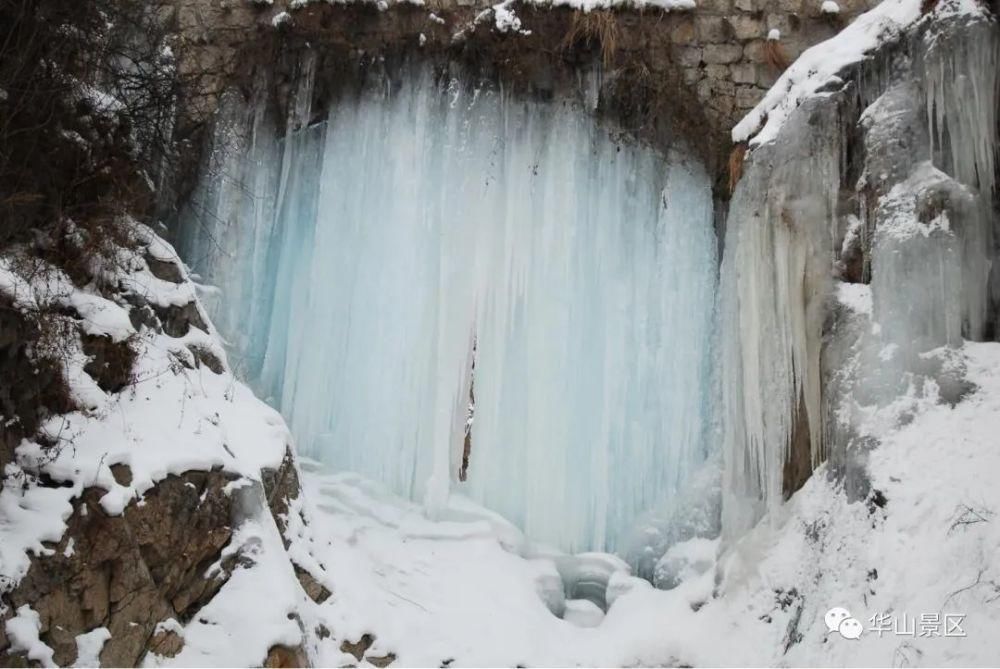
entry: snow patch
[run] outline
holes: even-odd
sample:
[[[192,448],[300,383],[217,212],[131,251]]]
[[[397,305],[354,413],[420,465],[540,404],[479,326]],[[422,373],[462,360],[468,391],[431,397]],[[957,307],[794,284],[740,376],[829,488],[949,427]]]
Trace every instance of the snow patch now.
[[[735,143],[750,141],[751,146],[767,143],[774,140],[785,120],[801,101],[835,78],[844,68],[861,60],[865,55],[891,38],[897,37],[920,17],[920,0],[885,0],[871,10],[860,16],[836,36],[807,50],[787,69],[756,106],[733,128],[732,137]]]
[[[54,651],[39,639],[39,633],[41,628],[40,615],[28,605],[23,605],[17,609],[15,616],[6,622],[5,629],[11,644],[10,650],[15,653],[24,653],[29,660],[33,660],[46,667],[56,667],[53,657]]]
[[[78,651],[73,667],[97,667],[101,666],[99,657],[104,645],[111,637],[110,631],[105,627],[100,627],[86,633],[76,636],[76,643]]]

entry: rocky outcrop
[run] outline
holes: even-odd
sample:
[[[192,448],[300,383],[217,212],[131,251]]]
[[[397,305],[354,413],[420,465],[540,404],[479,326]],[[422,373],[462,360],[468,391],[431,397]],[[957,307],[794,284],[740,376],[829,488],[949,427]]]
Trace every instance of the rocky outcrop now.
[[[340,646],[341,652],[351,655],[359,662],[365,661],[376,667],[386,667],[392,664],[396,660],[396,655],[390,652],[383,655],[379,655],[367,654],[374,644],[376,639],[374,635],[366,633],[361,636],[357,641],[353,642],[345,639]]]
[[[40,639],[53,649],[55,661],[62,666],[75,662],[77,653],[76,636],[98,628],[107,628],[111,635],[100,654],[102,666],[136,666],[148,651],[169,655],[179,650],[180,639],[173,632],[156,630],[159,623],[172,619],[182,623],[193,618],[226,581],[239,557],[220,558],[232,535],[234,504],[224,488],[234,477],[224,472],[193,472],[167,477],[146,494],[141,502],[130,503],[121,516],[108,516],[99,502],[105,491],[90,487],[76,500],[63,537],[48,556],[32,556],[30,570],[14,590],[4,596],[4,603],[14,609],[27,604],[41,616]],[[7,641],[0,636],[0,653],[6,663],[14,660],[7,651]]]
[[[259,483],[232,485],[241,476],[221,469],[190,470],[178,475],[153,474],[153,486],[122,506],[101,504],[110,488],[130,488],[138,477],[148,481],[149,470],[134,475],[126,461],[110,462],[110,477],[100,483],[79,480],[79,471],[47,472],[44,467],[76,447],[38,431],[42,419],[80,409],[72,401],[74,388],[87,387],[78,375],[72,389],[66,379],[72,372],[64,358],[39,355],[38,341],[55,340],[53,351],[79,355],[82,378],[89,377],[109,401],[134,384],[133,374],[150,374],[137,364],[155,341],[170,350],[170,365],[163,373],[182,376],[200,365],[208,368],[207,376],[227,373],[222,354],[182,267],[167,246],[147,229],[124,221],[122,255],[133,260],[117,281],[106,281],[100,297],[67,283],[53,295],[39,296],[28,282],[0,295],[0,342],[0,372],[18,383],[0,390],[0,414],[23,417],[4,423],[0,465],[12,464],[0,488],[16,506],[31,488],[81,487],[79,494],[67,492],[65,528],[59,541],[28,552],[24,572],[16,573],[16,582],[0,577],[0,666],[28,664],[18,640],[8,638],[7,621],[27,610],[32,621],[37,615],[38,639],[52,650],[52,661],[63,666],[77,662],[81,635],[94,633],[85,645],[107,638],[99,649],[101,666],[136,666],[149,653],[172,658],[184,649],[183,629],[220,591],[237,567],[251,567],[254,558],[233,542],[235,528],[264,508]],[[290,450],[279,469],[261,474],[267,483],[267,500],[282,531],[292,501],[301,493]],[[104,314],[118,315],[114,330],[104,333],[86,311],[87,300],[103,300]],[[279,666],[302,666],[307,659],[303,648],[273,653]],[[309,595],[319,602],[331,594],[303,569],[300,578]],[[15,456],[15,447],[26,438],[35,441],[42,457],[38,462]],[[35,258],[38,266],[58,278],[60,269]],[[159,299],[149,286],[155,285],[172,299]],[[85,422],[91,415],[82,413],[69,419]],[[136,332],[123,336],[129,321]],[[88,466],[85,460],[77,460],[73,469]],[[99,421],[99,409],[87,409]]]
[[[304,667],[309,666],[308,658],[303,648],[299,647],[292,647],[281,645],[276,645],[271,648],[264,662],[263,666],[267,668],[283,668]]]
[[[253,559],[231,545],[236,527],[246,516],[247,498],[228,485],[239,477],[222,471],[190,471],[178,476],[168,476],[117,516],[107,515],[100,502],[105,490],[96,487],[88,488],[74,502],[63,538],[44,556],[32,556],[30,569],[13,590],[2,596],[5,612],[0,619],[0,666],[27,666],[27,658],[13,651],[3,625],[21,606],[28,605],[40,618],[39,638],[54,651],[53,661],[64,667],[77,661],[77,636],[105,627],[110,634],[100,653],[101,666],[137,666],[148,653],[170,658],[185,647],[181,629],[223,588],[236,566],[252,567]],[[291,450],[279,468],[262,472],[266,501],[285,542],[288,513],[298,513],[291,504],[301,493]],[[309,665],[305,646],[276,645],[261,659],[265,667],[296,667]],[[306,594],[319,604],[332,595],[307,569],[295,564],[295,572]],[[122,464],[111,469],[118,483],[125,485],[131,482],[131,472]]]
[[[264,469],[261,474],[266,502],[280,533],[286,550],[290,545],[290,539],[288,535],[289,515],[300,514],[299,510],[292,508],[292,502],[298,499],[301,492],[297,469],[292,452],[288,450],[278,469],[274,470]],[[320,583],[318,579],[304,567],[293,562],[296,577],[306,594],[315,602],[321,604],[331,596],[330,590]],[[299,515],[298,522],[305,525],[305,519]]]

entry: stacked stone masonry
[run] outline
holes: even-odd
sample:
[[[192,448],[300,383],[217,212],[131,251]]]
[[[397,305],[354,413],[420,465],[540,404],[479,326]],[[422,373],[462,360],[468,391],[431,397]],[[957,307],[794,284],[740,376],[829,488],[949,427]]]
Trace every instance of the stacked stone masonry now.
[[[834,35],[855,17],[877,4],[879,0],[838,0],[840,12],[834,15],[821,11],[822,0],[697,0],[697,6],[689,11],[662,12],[656,9],[620,8],[613,12],[618,29],[615,64],[620,67],[637,57],[655,72],[670,69],[696,97],[718,130],[725,132],[756,104],[781,73],[768,52],[768,37],[778,30],[780,52],[791,61],[809,47]],[[178,0],[168,14],[180,42],[196,47],[199,68],[209,63],[221,72],[233,66],[234,54],[246,46],[251,33],[262,34],[280,29],[294,33],[299,18],[318,13],[344,11],[343,5],[333,6],[322,0],[290,7],[292,0],[274,0],[273,4],[247,0]],[[351,39],[366,38],[367,44],[411,40],[423,34],[429,46],[451,44],[456,32],[475,23],[476,17],[495,3],[489,0],[426,0],[425,5],[363,3],[372,15],[361,32],[351,25]],[[558,44],[559,35],[549,35],[552,25],[558,25],[544,16],[548,13],[571,14],[567,8],[543,9],[544,5],[525,3],[512,6],[524,25],[541,44]],[[504,38],[525,41],[525,48],[531,48],[532,37],[510,32]],[[292,19],[276,28],[275,16],[287,11]],[[491,20],[476,25],[475,31],[493,30]],[[428,20],[432,14],[445,21]]]

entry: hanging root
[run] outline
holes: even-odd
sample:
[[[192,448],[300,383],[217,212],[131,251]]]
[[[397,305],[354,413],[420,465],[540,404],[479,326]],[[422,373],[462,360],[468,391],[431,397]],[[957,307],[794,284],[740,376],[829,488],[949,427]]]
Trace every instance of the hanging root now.
[[[729,175],[729,190],[730,196],[735,191],[735,187],[742,176],[744,162],[747,151],[747,147],[746,143],[741,143],[734,146],[730,154],[728,163]]]
[[[791,61],[787,53],[778,40],[772,40],[770,39],[765,42],[764,51],[764,55],[767,63],[779,71],[784,71],[790,65]]]
[[[567,51],[581,44],[586,45],[597,43],[600,47],[603,66],[607,69],[613,65],[617,47],[619,29],[617,21],[613,13],[608,10],[578,11],[574,12],[571,25],[562,42],[562,48]]]

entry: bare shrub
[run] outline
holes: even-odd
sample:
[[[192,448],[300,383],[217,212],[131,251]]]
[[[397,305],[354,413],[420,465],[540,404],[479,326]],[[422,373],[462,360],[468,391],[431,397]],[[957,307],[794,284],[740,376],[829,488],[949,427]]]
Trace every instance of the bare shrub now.
[[[178,153],[174,150],[174,120],[179,99],[199,87],[178,74],[158,0],[0,0],[0,249],[29,239],[39,231],[51,232],[68,221],[91,236],[90,243],[97,244],[124,212],[141,215],[154,206],[155,186],[169,170]]]
[[[583,46],[588,47],[599,46],[603,65],[607,69],[613,66],[617,49],[619,30],[618,21],[611,10],[599,10],[585,11],[579,10],[574,12],[569,29],[562,42],[562,49],[569,50]]]
[[[733,147],[728,160],[728,186],[730,195],[734,192],[737,184],[742,176],[744,163],[747,151],[747,147],[745,143],[740,143]]]
[[[772,67],[779,71],[783,71],[789,67],[791,60],[786,51],[778,39],[769,39],[765,42],[764,49],[764,53],[765,61]]]

